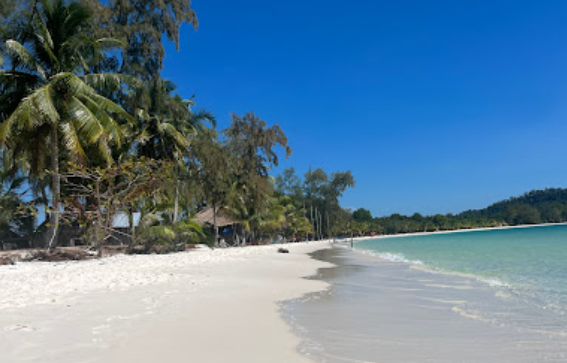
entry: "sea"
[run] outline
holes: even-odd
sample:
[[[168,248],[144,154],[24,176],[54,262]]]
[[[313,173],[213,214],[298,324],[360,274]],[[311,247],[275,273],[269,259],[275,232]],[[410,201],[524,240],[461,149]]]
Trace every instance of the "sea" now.
[[[336,244],[334,248],[317,252],[311,257],[333,263],[333,267],[320,269],[312,279],[327,281],[329,288],[282,304],[283,315],[302,340],[299,350],[315,362],[336,363],[342,362],[435,363],[463,362],[506,363],[567,362],[567,225],[532,227],[388,237],[358,241],[352,249],[346,244]]]

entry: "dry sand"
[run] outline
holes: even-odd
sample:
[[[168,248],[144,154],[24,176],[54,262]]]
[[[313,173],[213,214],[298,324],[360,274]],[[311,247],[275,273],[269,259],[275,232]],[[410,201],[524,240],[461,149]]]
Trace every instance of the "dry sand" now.
[[[20,362],[65,363],[96,362],[114,363],[199,362],[245,363],[263,362],[309,362],[296,351],[299,341],[280,317],[278,302],[298,297],[306,293],[326,289],[326,283],[301,278],[313,274],[326,263],[311,259],[307,254],[330,245],[326,242],[286,245],[290,254],[276,254],[277,246],[269,246],[192,252],[161,256],[120,256],[94,261],[55,263],[21,263],[15,266],[0,267],[0,363]]]

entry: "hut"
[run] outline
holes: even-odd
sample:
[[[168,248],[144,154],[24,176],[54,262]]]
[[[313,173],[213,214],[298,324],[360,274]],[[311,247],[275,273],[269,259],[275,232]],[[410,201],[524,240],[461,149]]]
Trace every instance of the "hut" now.
[[[222,240],[217,242],[222,244],[223,240],[228,245],[237,245],[241,243],[236,232],[239,227],[240,223],[239,221],[232,217],[221,207],[216,207],[216,224],[219,231],[219,236]],[[214,228],[215,220],[215,214],[212,206],[207,206],[197,213],[193,219],[204,228]]]

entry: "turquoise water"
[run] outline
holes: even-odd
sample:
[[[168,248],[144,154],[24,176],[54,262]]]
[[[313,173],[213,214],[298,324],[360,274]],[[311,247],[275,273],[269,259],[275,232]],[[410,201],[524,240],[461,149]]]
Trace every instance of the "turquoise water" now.
[[[391,260],[414,263],[437,271],[458,274],[466,274],[493,285],[504,286],[528,301],[542,308],[553,310],[562,314],[567,314],[567,225],[521,228],[414,236],[409,236],[360,241],[355,244],[356,249]]]

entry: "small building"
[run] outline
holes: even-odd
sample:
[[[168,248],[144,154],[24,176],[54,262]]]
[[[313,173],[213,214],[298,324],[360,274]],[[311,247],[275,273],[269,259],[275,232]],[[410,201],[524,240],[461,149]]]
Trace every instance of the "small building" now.
[[[113,215],[112,226],[113,231],[112,238],[108,241],[112,244],[127,245],[132,242],[130,235],[132,231],[130,224],[130,218],[128,213],[123,211],[118,211]],[[141,212],[132,212],[132,219],[135,229],[139,226],[141,219]]]
[[[219,231],[219,236],[224,239],[225,243],[229,245],[233,245],[239,243],[236,233],[241,223],[237,220],[229,215],[221,206],[216,209],[216,224]],[[214,228],[215,220],[215,214],[212,206],[207,206],[197,213],[193,219],[204,228]]]

